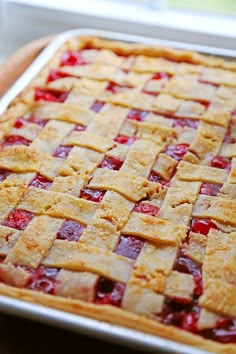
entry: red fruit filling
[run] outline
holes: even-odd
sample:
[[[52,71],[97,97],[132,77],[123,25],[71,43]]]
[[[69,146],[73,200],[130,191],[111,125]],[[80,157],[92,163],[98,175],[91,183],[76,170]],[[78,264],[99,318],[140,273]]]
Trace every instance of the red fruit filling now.
[[[81,189],[80,193],[79,198],[81,198],[92,201],[97,202],[101,202],[104,196],[105,192],[105,191],[100,190],[96,190],[90,189],[86,188],[88,189]]]
[[[34,97],[35,101],[44,100],[44,101],[55,102],[59,102],[63,103],[66,99],[69,93],[70,92],[65,92],[53,90],[47,90],[39,88],[35,88],[35,95]]]
[[[57,233],[57,238],[59,239],[71,241],[78,241],[85,227],[82,225],[76,222],[69,220],[65,220],[67,221],[64,221],[61,227]]]
[[[20,129],[21,128],[27,124],[27,120],[23,117],[19,117],[16,121],[14,126],[16,129]]]
[[[183,143],[184,144],[171,145],[168,147],[165,153],[169,156],[173,158],[178,161],[182,160],[184,156],[187,152],[189,148],[189,144]]]
[[[97,113],[101,110],[105,103],[100,101],[95,101],[90,108],[90,109],[96,113]]]
[[[202,293],[203,289],[202,288],[202,275],[201,266],[197,263],[191,259],[186,256],[183,251],[180,251],[178,258],[177,258],[174,266],[174,270],[184,273],[192,274],[194,278],[195,283],[195,287],[194,292],[195,297],[199,297]],[[186,302],[187,301],[181,302],[180,300],[182,299],[176,299],[177,302],[182,303]]]
[[[152,80],[157,80],[166,79],[170,79],[172,76],[173,75],[165,72],[160,72],[155,74],[154,74],[151,79]]]
[[[57,81],[56,80],[70,76],[69,74],[61,72],[57,70],[51,70],[48,76],[47,81],[48,83],[53,81]]]
[[[33,123],[38,125],[42,127],[44,127],[47,123],[48,121],[47,120],[35,117],[30,117],[28,120],[29,123]]]
[[[198,120],[186,119],[175,119],[174,117],[173,127],[188,127],[196,129],[198,128],[199,122]]]
[[[33,186],[41,189],[49,189],[52,183],[48,180],[42,176],[40,175],[36,176],[30,183],[29,186]]]
[[[74,130],[75,131],[85,131],[86,130],[86,126],[78,124],[77,124]]]
[[[31,141],[28,140],[21,136],[16,135],[12,135],[8,137],[7,137],[3,143],[2,142],[1,147],[16,145],[22,145],[29,146],[31,142]]]
[[[160,209],[156,206],[150,204],[142,203],[136,203],[134,208],[133,210],[137,212],[150,215],[155,216],[158,214],[159,210]]]
[[[213,157],[211,161],[211,166],[214,167],[223,169],[230,170],[231,166],[230,160],[228,158],[220,156],[215,156],[217,157]]]
[[[200,193],[201,194],[212,196],[217,196],[222,186],[221,184],[202,183]]]
[[[142,121],[141,122],[145,120],[145,118],[148,113],[147,111],[143,111],[138,109],[131,109],[128,114],[127,118],[138,121]]]
[[[159,183],[164,186],[169,187],[170,187],[170,181],[163,180],[158,174],[153,171],[151,171],[151,173],[148,179],[148,180],[152,182]]]
[[[235,140],[231,135],[232,135],[231,126],[229,125],[226,132],[224,139],[224,140],[223,142],[231,144],[229,143],[234,143],[236,142],[236,138]]]
[[[83,65],[87,64],[87,63],[80,52],[74,51],[66,51],[68,52],[64,52],[61,57],[61,63],[60,61],[61,66],[68,66]]]
[[[133,136],[134,137],[130,137],[122,135],[119,135],[113,140],[121,144],[130,145],[132,145],[137,138]]]
[[[144,244],[144,240],[141,239],[137,237],[129,236],[121,236],[119,240],[119,242],[114,252],[119,255],[135,260],[136,260]]]
[[[4,181],[10,174],[10,172],[6,170],[2,169],[0,169],[0,182]]]
[[[103,168],[113,170],[119,170],[121,167],[123,163],[123,161],[118,158],[114,157],[110,157],[106,156],[105,157],[99,166],[101,168]]]
[[[17,210],[12,210],[2,224],[2,225],[20,230],[24,230],[32,219],[33,219],[34,215],[30,212],[25,210],[19,209],[15,209]]]
[[[116,306],[120,306],[123,296],[125,288],[125,284],[118,282],[114,282],[110,280],[100,277],[99,281],[98,281],[94,303],[99,304],[108,304]]]
[[[207,235],[209,232],[211,228],[218,230],[219,229],[216,224],[214,224],[211,220],[207,219],[193,219],[191,223],[191,231],[197,233],[204,234],[202,235]]]
[[[54,152],[53,156],[56,157],[57,157],[61,158],[66,159],[70,152],[72,148],[71,146],[59,146]]]
[[[30,281],[27,287],[28,288],[32,290],[38,291],[50,294],[54,294],[55,288],[56,278],[58,274],[59,270],[56,268],[48,268],[41,266],[39,268],[35,270],[27,267],[25,269],[30,273],[31,277]]]
[[[125,86],[119,85],[113,82],[109,82],[108,87],[107,85],[106,90],[112,93],[113,94],[115,94],[121,92],[125,92],[131,88],[127,86]]]
[[[223,343],[236,343],[236,320],[230,319],[222,319],[222,324],[216,324],[216,328],[200,331],[198,333],[207,338]]]

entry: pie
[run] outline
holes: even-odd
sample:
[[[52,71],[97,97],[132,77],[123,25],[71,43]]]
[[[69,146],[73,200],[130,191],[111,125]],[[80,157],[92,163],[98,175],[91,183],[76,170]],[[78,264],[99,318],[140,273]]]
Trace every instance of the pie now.
[[[236,62],[175,49],[118,42],[91,37],[78,37],[65,43],[46,66],[12,103],[0,119],[0,294],[52,307],[146,332],[216,353],[236,353],[236,79]]]

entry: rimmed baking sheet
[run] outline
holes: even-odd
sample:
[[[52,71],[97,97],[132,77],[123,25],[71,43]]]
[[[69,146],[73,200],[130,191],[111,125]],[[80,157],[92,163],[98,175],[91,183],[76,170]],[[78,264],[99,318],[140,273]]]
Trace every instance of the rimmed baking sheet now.
[[[57,310],[43,306],[26,302],[8,297],[4,296],[0,296],[0,310],[3,312],[25,317],[30,319],[79,332],[88,334],[96,337],[139,349],[161,353],[172,354],[202,354],[210,353],[198,349],[156,336],[151,335],[138,331],[89,318]],[[128,42],[150,44],[156,44],[175,48],[191,50],[210,55],[222,57],[229,59],[236,58],[236,51],[216,48],[169,41],[158,39],[136,36],[90,29],[79,29],[62,33],[51,42],[41,53],[8,91],[0,101],[0,115],[4,112],[12,101],[30,82],[48,62],[59,48],[69,39],[80,36],[96,36],[105,39],[116,40]]]

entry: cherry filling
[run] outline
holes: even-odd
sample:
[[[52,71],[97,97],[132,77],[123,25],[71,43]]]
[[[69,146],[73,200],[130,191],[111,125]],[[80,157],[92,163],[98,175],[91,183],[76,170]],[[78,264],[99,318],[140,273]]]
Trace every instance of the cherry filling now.
[[[58,157],[61,158],[66,159],[70,152],[72,148],[71,146],[61,146],[63,145],[59,146],[54,152],[53,155],[54,157]]]
[[[47,90],[39,88],[35,88],[35,95],[34,97],[35,101],[44,100],[44,101],[55,102],[59,102],[63,103],[66,99],[69,94],[69,92],[58,91],[54,90]]]
[[[86,126],[78,124],[77,124],[75,128],[74,127],[74,131],[85,131],[86,130]]]
[[[191,223],[191,227],[190,227],[192,232],[199,233],[204,235],[208,235],[209,232],[211,228],[218,230],[220,230],[219,229],[215,223],[208,219],[193,219]]]
[[[156,173],[153,171],[151,171],[150,175],[148,179],[148,180],[152,182],[159,183],[164,186],[169,187],[170,187],[170,181],[164,180]]]
[[[0,182],[4,181],[10,174],[10,172],[6,170],[2,169],[0,169]]]
[[[90,109],[96,113],[100,112],[100,111],[105,104],[104,102],[96,100],[91,106]]]
[[[108,86],[106,87],[106,91],[108,91],[112,93],[113,94],[119,93],[121,92],[125,92],[129,90],[130,88],[131,87],[119,85],[113,82],[109,82]]]
[[[47,123],[48,121],[45,119],[43,119],[32,116],[32,117],[29,118],[28,121],[30,123],[36,124],[42,127],[44,127]]]
[[[229,170],[231,169],[231,164],[229,159],[225,157],[219,156],[215,156],[217,157],[213,157],[211,161],[211,166],[213,167]]]
[[[23,117],[19,117],[19,119],[18,117],[14,125],[14,126],[16,129],[20,129],[21,128],[27,124],[27,120]]]
[[[55,290],[56,278],[58,274],[59,270],[56,268],[48,268],[41,266],[37,269],[28,268],[24,268],[30,273],[31,277],[28,285],[27,288],[38,291],[50,294],[54,294]]]
[[[195,298],[197,298],[201,295],[203,290],[202,287],[202,273],[201,266],[193,260],[186,256],[183,251],[180,251],[179,254],[178,258],[177,258],[174,266],[174,270],[184,273],[192,274],[194,278],[195,284],[194,294]],[[177,301],[182,303],[181,299],[174,299]]]
[[[184,156],[187,152],[189,148],[189,144],[183,143],[182,144],[172,145],[170,145],[167,149],[165,153],[166,154],[171,157],[178,161],[182,160]]]
[[[221,184],[202,183],[200,191],[200,195],[201,194],[212,196],[217,196],[222,186]]]
[[[169,80],[173,75],[165,72],[159,72],[155,74],[154,74],[151,79],[152,80],[158,80],[165,79]]]
[[[8,137],[5,140],[0,146],[1,147],[16,145],[22,145],[29,146],[31,142],[31,141],[28,140],[21,136],[17,135],[12,135]]]
[[[98,167],[113,170],[119,170],[121,167],[123,163],[124,162],[117,157],[111,157],[105,156],[105,157],[101,163]]]
[[[100,190],[96,190],[85,188],[87,189],[81,189],[80,193],[79,198],[81,198],[92,201],[97,202],[101,202],[105,194],[105,191]]]
[[[156,206],[150,204],[142,203],[136,203],[134,208],[133,210],[137,212],[150,215],[155,216],[158,214],[159,210],[160,209]]]
[[[63,53],[61,57],[61,61],[60,62],[61,66],[69,66],[82,65],[86,65],[87,63],[83,57],[83,56],[80,52],[74,51],[67,51]]]
[[[56,80],[70,76],[69,74],[61,72],[57,70],[51,70],[48,76],[47,81],[48,83],[53,81],[57,81]]]
[[[231,135],[232,134],[231,130],[231,126],[229,125],[227,129],[227,131],[225,135],[224,140],[223,142],[231,144],[236,142],[236,138],[235,140]]]
[[[48,180],[42,176],[41,175],[37,175],[30,183],[29,186],[33,186],[41,189],[49,189],[52,183]]]
[[[166,299],[162,315],[162,322],[165,324],[177,326],[188,331],[192,332],[196,332],[197,328],[197,323],[200,311],[200,309],[197,304],[197,302],[198,301],[194,300],[188,304],[184,303],[177,302],[173,299]]]
[[[69,220],[65,220],[62,225],[57,234],[57,238],[63,240],[74,241],[78,241],[82,233],[85,228],[86,227],[76,222]]]
[[[12,210],[8,215],[6,219],[3,221],[2,225],[20,230],[24,230],[32,219],[33,219],[34,215],[30,212],[22,209],[15,209],[17,210]]]
[[[131,109],[128,114],[127,118],[138,121],[142,121],[141,122],[145,120],[145,118],[148,113],[147,111],[143,111],[138,109]]]
[[[174,117],[173,122],[173,127],[182,127],[180,128],[188,127],[196,129],[198,128],[199,122],[198,120],[186,119],[175,119]]]
[[[100,277],[99,281],[98,281],[94,303],[99,304],[108,304],[120,307],[123,296],[125,288],[125,284],[118,282],[114,282],[110,280]]]
[[[119,135],[113,140],[121,144],[127,145],[131,145],[133,144],[136,139],[137,141],[137,137],[133,136],[134,137],[130,137],[123,135]]]
[[[117,254],[131,259],[136,260],[144,244],[144,240],[140,239],[142,238],[131,236],[121,236],[118,244],[114,251]]]

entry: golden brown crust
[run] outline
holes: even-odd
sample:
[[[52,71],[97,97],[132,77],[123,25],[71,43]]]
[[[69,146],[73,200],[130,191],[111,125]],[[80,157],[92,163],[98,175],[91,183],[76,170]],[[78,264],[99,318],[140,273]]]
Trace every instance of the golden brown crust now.
[[[180,330],[175,327],[167,326],[143,316],[133,314],[112,306],[106,305],[101,306],[90,304],[77,300],[72,300],[68,301],[66,298],[52,296],[28,290],[16,288],[2,284],[0,284],[0,293],[3,295],[10,296],[24,301],[31,302],[74,313],[115,324],[138,330],[155,335],[159,335],[165,338],[173,340],[197,347],[203,350],[207,350],[211,352],[226,354],[232,354],[236,353],[235,345],[231,344],[221,344],[205,339],[200,336],[192,334],[188,332]]]
[[[0,294],[82,315],[150,333],[217,353],[236,353],[235,344],[221,344],[151,319],[152,306],[162,307],[165,295],[170,296],[175,294],[188,300],[192,299],[194,284],[193,275],[173,271],[179,243],[184,240],[191,216],[212,218],[220,223],[226,222],[235,228],[235,204],[233,191],[235,186],[235,166],[233,162],[230,175],[223,170],[218,171],[208,166],[201,166],[197,169],[195,164],[209,165],[210,158],[222,148],[222,156],[233,157],[235,148],[232,144],[222,144],[235,102],[235,79],[236,63],[192,52],[154,46],[116,42],[92,37],[81,37],[70,40],[60,48],[53,58],[22,93],[16,98],[9,109],[0,117],[1,141],[9,134],[17,118],[31,110],[39,118],[50,120],[40,134],[34,128],[29,132],[22,132],[25,138],[36,137],[30,147],[5,147],[0,152],[0,167],[22,175],[18,180],[13,175],[1,184],[0,195],[10,201],[2,213],[2,220],[17,203],[15,192],[19,190],[18,197],[23,197],[18,207],[42,215],[35,218],[33,223],[40,219],[37,229],[45,234],[40,242],[30,235],[31,229],[10,237],[10,243],[2,242],[1,255],[9,254],[5,260],[36,267],[44,257],[42,264],[55,267],[63,266],[65,274],[60,275],[63,280],[74,270],[82,271],[81,277],[73,273],[73,281],[86,291],[80,297],[91,302],[94,294],[86,290],[87,283],[95,284],[99,274],[128,284],[123,305],[128,311],[108,305],[97,305],[74,299],[50,295],[0,284]],[[200,317],[205,327],[204,316],[213,324],[220,313],[232,316],[235,312],[235,286],[218,279],[212,279],[214,273],[211,266],[211,278],[204,280],[204,293],[200,301],[204,305]],[[86,69],[78,67],[65,67],[60,71],[82,77],[78,85],[72,77],[47,83],[48,70],[58,67],[61,54],[67,50],[78,50],[84,48],[102,49],[92,65],[88,65]],[[52,228],[59,229],[64,218],[87,224],[91,220],[78,243],[56,240],[51,248],[55,236],[48,235],[43,225],[43,220],[52,219]],[[127,234],[140,235],[148,240],[141,252],[131,276],[131,261],[112,252],[123,230]],[[181,163],[168,191],[160,185],[146,181],[152,169],[165,179],[171,178],[177,164],[175,160],[161,152],[169,145],[186,141],[191,143],[190,150]],[[34,87],[44,87],[71,91],[66,103],[34,103]],[[190,234],[190,243],[186,253],[204,267],[205,248],[209,253],[210,245],[198,234]],[[164,115],[173,114],[178,117],[201,121],[195,136],[190,129],[181,132],[171,124],[164,124]],[[159,219],[131,212],[135,203],[148,195],[151,199],[151,204],[160,207]],[[99,206],[78,198],[79,190],[89,182],[89,188],[109,190]],[[141,90],[141,84],[161,69],[174,76],[164,88],[165,79],[157,84],[152,82],[145,88],[160,94],[156,98]],[[125,160],[119,172],[96,169],[107,151],[107,156],[123,156]],[[130,107],[162,114],[155,119],[150,112],[146,122],[125,122]],[[202,182],[224,183],[220,197],[198,196]],[[17,274],[9,263],[0,269],[0,276],[3,281],[7,271],[10,277],[4,282],[21,287],[26,281],[25,274],[18,274],[19,282],[15,282]],[[50,192],[20,186],[28,185],[37,172],[53,182]],[[118,144],[115,148],[113,140],[121,132],[131,137],[136,131],[138,139],[128,150]],[[73,147],[66,161],[50,156],[59,144]],[[129,92],[119,92],[112,95],[104,90],[108,81],[130,87]],[[102,111],[96,115],[88,109],[97,98],[107,103]],[[66,137],[76,124],[89,125],[86,132],[75,132]],[[67,296],[73,294],[73,284],[67,289],[58,287],[57,294]],[[142,312],[138,308],[143,299],[151,302]],[[35,251],[23,260],[19,254],[29,254],[29,248],[36,244]],[[205,104],[212,100],[212,109],[206,112]],[[160,228],[159,234],[152,236],[153,228]],[[121,269],[112,269],[116,262],[122,265]],[[135,231],[135,223],[142,226],[140,232]],[[227,263],[226,267],[231,277],[233,271]],[[133,68],[126,76],[123,70],[130,70],[133,59]],[[214,284],[218,284],[220,291],[218,295]],[[196,80],[211,82],[209,86]],[[140,315],[129,312],[132,307]],[[123,62],[119,55],[127,56]],[[104,266],[105,253],[108,261]],[[88,246],[91,253],[85,254]],[[5,228],[2,236],[5,241]],[[214,85],[220,85],[218,91]],[[93,179],[88,178],[94,172]]]

